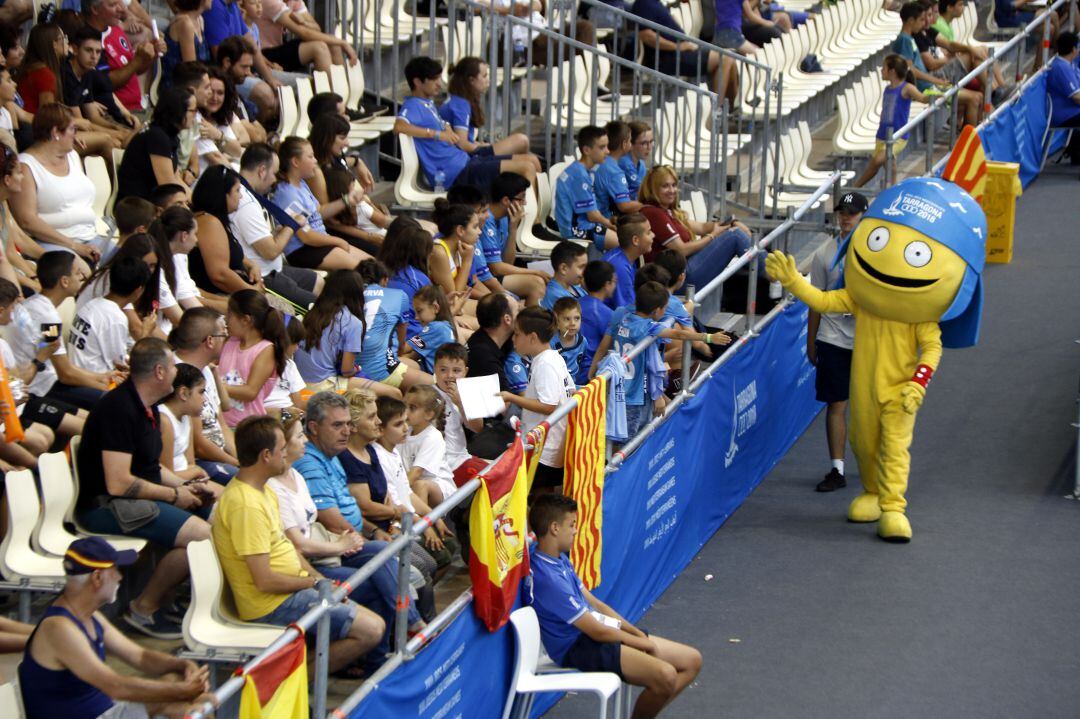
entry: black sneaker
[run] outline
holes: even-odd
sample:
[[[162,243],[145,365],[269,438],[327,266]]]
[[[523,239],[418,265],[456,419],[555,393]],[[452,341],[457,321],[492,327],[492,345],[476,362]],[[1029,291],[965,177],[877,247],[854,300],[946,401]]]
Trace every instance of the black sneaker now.
[[[167,619],[161,610],[148,617],[140,614],[129,608],[123,615],[123,619],[132,628],[150,637],[168,640],[183,639],[183,633],[180,625]]]
[[[844,475],[834,467],[815,488],[817,492],[831,492],[846,487],[846,480]]]

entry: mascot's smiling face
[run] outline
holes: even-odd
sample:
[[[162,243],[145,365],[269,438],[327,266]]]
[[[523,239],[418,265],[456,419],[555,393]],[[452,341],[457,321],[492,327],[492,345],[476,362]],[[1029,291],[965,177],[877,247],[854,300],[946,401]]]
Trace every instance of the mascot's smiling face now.
[[[852,233],[844,265],[845,285],[857,304],[882,318],[909,323],[938,321],[952,304],[963,281],[967,264],[960,256],[943,244],[911,228],[879,218],[864,218]]]

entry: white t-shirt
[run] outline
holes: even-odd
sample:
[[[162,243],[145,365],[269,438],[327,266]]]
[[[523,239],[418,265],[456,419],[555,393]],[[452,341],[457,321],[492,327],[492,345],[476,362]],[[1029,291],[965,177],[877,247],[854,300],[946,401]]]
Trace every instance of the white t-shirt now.
[[[90,300],[76,312],[67,340],[72,364],[85,370],[102,373],[112,372],[118,363],[126,365],[129,350],[134,343],[129,332],[127,317],[116,303],[102,297]]]
[[[404,506],[410,511],[416,512],[411,500],[411,490],[403,460],[397,447],[392,451],[385,449],[380,443],[374,443],[376,455],[380,466],[387,483],[387,492],[392,504]]]
[[[188,255],[178,253],[173,255],[174,268],[176,277],[176,288],[175,297],[178,302],[189,299],[198,299],[200,296],[199,290],[196,284],[190,276],[189,269],[189,260]]]
[[[417,434],[409,436],[401,449],[402,458],[406,468],[410,470],[414,467],[422,468],[421,478],[434,481],[442,492],[444,500],[456,491],[452,470],[447,463],[446,444],[443,436],[433,424]]]
[[[213,140],[206,138],[201,138],[195,142],[195,151],[199,158],[199,175],[201,176],[211,164],[207,155],[217,152],[222,152],[218,146]],[[224,139],[229,140],[236,140],[237,136],[229,125],[215,125],[216,128],[223,132]]]
[[[297,488],[296,492],[291,490],[275,478],[270,479],[267,484],[275,493],[278,499],[278,509],[284,531],[293,528],[299,529],[304,538],[310,537],[311,526],[317,518],[317,510],[304,479],[300,473],[290,467],[288,470]]]
[[[35,356],[42,337],[40,328],[42,324],[61,324],[61,318],[57,309],[48,298],[40,294],[35,294],[23,302],[22,306],[27,312],[32,322],[31,326],[32,332],[30,337],[15,322],[8,326],[7,332],[12,341],[15,359],[20,366],[30,363]],[[29,386],[29,393],[38,396],[44,396],[58,379],[51,358],[45,361],[46,368],[38,372]],[[54,354],[65,355],[66,349],[62,341]]]
[[[576,386],[567,369],[564,361],[557,350],[547,349],[535,356],[532,361],[529,380],[524,396],[551,405],[558,405],[576,392]],[[561,468],[564,464],[564,456],[563,447],[566,425],[565,417],[549,429],[541,455],[540,462],[550,467]],[[523,409],[521,418],[524,431],[528,432],[543,421],[546,415]]]
[[[293,359],[287,359],[283,373],[277,380],[272,390],[264,401],[264,409],[280,409],[289,407],[293,405],[291,394],[302,391],[306,388],[306,384],[299,372]]]
[[[357,220],[356,224],[358,228],[381,237],[385,237],[386,233],[386,229],[378,226],[372,220],[375,208],[369,201],[365,199],[356,208],[356,212]]]
[[[81,309],[92,299],[104,297],[109,291],[110,285],[107,273],[98,276],[89,286],[82,289],[76,299],[76,306],[77,310]],[[163,273],[159,273],[159,286],[158,306],[161,311],[178,305],[177,301],[168,285],[167,279]],[[134,309],[133,304],[129,303],[122,308],[127,311]]]
[[[189,468],[186,453],[191,442],[191,418],[187,416],[177,418],[166,405],[163,403],[158,405],[161,417],[170,422],[173,433],[173,471],[178,472]]]
[[[234,235],[241,246],[245,257],[253,261],[258,265],[263,276],[282,269],[283,262],[281,254],[269,261],[262,257],[254,247],[254,243],[265,238],[273,236],[273,225],[269,215],[251,192],[246,187],[240,186],[241,197],[237,210],[229,215],[230,224]]]
[[[205,382],[205,392],[201,415],[203,435],[219,448],[224,449],[224,437],[219,420],[220,404],[220,397],[213,374],[209,366],[205,366],[201,369]],[[183,362],[178,357],[177,363]]]
[[[443,434],[446,446],[446,455],[447,463],[452,470],[456,470],[459,466],[470,458],[466,445],[466,437],[463,427],[463,419],[457,406],[450,397],[437,386],[433,386],[443,400],[445,408],[444,412],[445,424]]]
[[[6,108],[0,107],[0,129],[7,130],[13,133],[13,121],[9,111]]]

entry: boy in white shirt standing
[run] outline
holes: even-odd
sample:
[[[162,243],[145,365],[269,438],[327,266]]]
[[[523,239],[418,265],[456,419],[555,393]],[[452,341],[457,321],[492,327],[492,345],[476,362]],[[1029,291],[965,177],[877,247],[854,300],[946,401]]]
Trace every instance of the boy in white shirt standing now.
[[[560,353],[549,345],[556,329],[553,313],[538,307],[524,309],[518,314],[513,335],[514,348],[519,354],[532,358],[529,380],[524,397],[505,391],[499,393],[504,402],[521,406],[523,431],[527,432],[538,425],[566,399],[574,394],[576,386]],[[563,482],[564,446],[566,419],[564,418],[549,428],[534,479],[534,489],[549,489],[561,487]]]
[[[475,433],[483,429],[483,419],[466,420],[456,381],[468,374],[468,349],[460,343],[449,343],[441,346],[436,352],[434,361],[435,389],[443,399],[445,424],[443,432],[446,444],[446,454],[447,462],[453,471],[455,484],[460,487],[471,479],[489,463],[485,460],[474,457],[468,452],[465,428]]]
[[[135,258],[123,258],[109,270],[109,291],[105,296],[92,299],[77,311],[67,338],[72,365],[92,372],[107,373],[126,367],[128,351],[134,343],[128,328],[128,321],[123,309],[126,305],[135,303],[141,296],[151,276],[150,268],[143,260]]]

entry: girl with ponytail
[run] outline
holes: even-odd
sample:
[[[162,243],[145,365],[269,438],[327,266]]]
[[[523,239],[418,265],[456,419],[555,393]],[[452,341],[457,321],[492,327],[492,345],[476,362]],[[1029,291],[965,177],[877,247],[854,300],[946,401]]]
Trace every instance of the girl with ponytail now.
[[[188,269],[188,254],[197,244],[197,225],[193,213],[187,208],[180,205],[174,205],[163,212],[149,227],[147,233],[155,245],[155,251],[158,258],[163,286],[167,285],[178,305],[175,309],[175,317],[166,311],[165,316],[173,325],[178,323],[183,310],[203,306],[198,288],[190,276]],[[223,297],[220,306],[214,308],[223,314],[228,303]],[[169,329],[162,327],[163,332],[167,333]]]
[[[288,340],[282,314],[270,306],[264,294],[255,290],[245,289],[232,294],[229,300],[226,319],[229,338],[223,346],[218,366],[224,387],[234,406],[222,415],[229,426],[234,427],[246,417],[265,415],[264,401],[273,389],[278,377],[284,372]]]
[[[908,61],[900,55],[890,54],[884,58],[880,76],[886,83],[882,100],[881,118],[876,136],[875,151],[862,175],[853,183],[853,187],[864,187],[876,174],[879,168],[885,164],[886,142],[886,134],[892,134],[908,123],[911,100],[927,103],[931,101],[917,89]],[[892,146],[893,158],[897,157],[906,145],[908,136],[906,133],[903,138],[895,141]],[[891,184],[895,182],[896,163],[893,162],[892,177],[887,178],[887,182]]]

